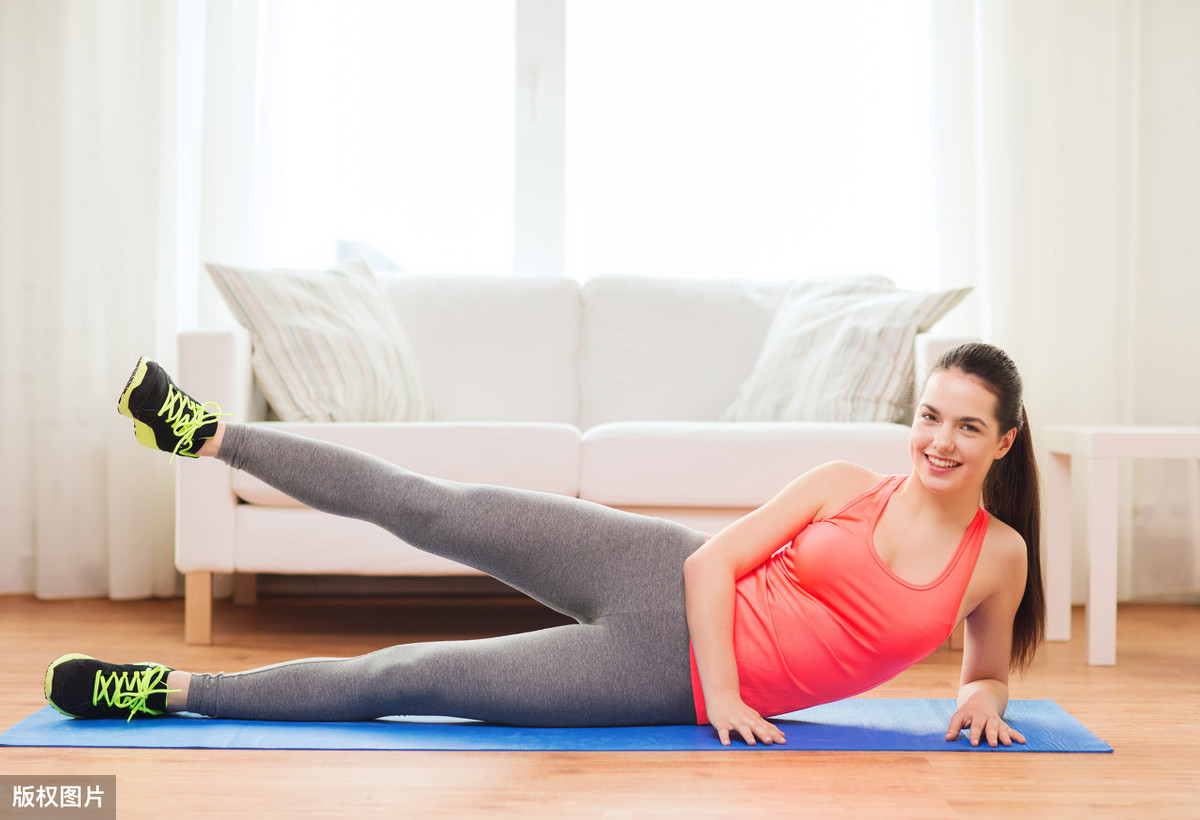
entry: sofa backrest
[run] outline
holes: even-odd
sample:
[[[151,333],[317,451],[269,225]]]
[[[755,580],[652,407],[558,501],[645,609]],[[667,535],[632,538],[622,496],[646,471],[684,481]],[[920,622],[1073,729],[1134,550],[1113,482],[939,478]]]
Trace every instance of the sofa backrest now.
[[[439,421],[551,422],[577,425],[580,417],[578,363],[581,312],[578,283],[564,278],[526,277],[381,275],[379,279],[405,331]]]
[[[716,421],[730,404],[754,364],[786,283],[614,276],[597,277],[582,285],[567,278],[385,275],[379,279],[407,335],[439,421],[522,421],[570,423],[585,428],[612,421],[645,420]]]
[[[777,308],[791,282],[602,276],[581,284],[567,278],[525,277],[382,275],[380,281],[407,334],[439,421],[553,422],[576,425],[583,429],[614,421],[717,421],[730,405],[755,364]],[[917,338],[918,359],[929,341]]]
[[[687,279],[608,276],[591,279],[582,287],[583,319],[580,365],[581,385],[581,427],[585,429],[607,422],[635,420],[715,421],[720,418],[753,368],[781,297],[789,283],[767,283],[744,280]]]

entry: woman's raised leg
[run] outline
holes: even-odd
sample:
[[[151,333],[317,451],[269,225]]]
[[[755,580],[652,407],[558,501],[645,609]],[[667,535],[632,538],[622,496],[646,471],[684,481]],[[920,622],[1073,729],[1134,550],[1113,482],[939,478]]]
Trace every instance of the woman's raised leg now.
[[[182,391],[155,362],[140,360],[118,401],[119,412],[133,419],[138,440],[147,446],[190,457],[213,454],[317,510],[374,522],[416,547],[479,569],[585,624],[612,612],[636,612],[660,605],[662,591],[670,588],[682,607],[682,567],[684,559],[703,543],[705,535],[672,522],[625,513],[573,498],[485,485],[462,484],[425,477],[353,449],[288,434],[262,425],[225,425],[216,406],[201,403]]]
[[[487,485],[465,484],[429,478],[359,451],[261,426],[231,424],[224,428],[219,457],[233,467],[246,471],[313,509],[376,523],[415,547],[476,568],[587,624],[610,612],[630,612],[660,605],[663,586],[677,587],[681,606],[683,560],[702,544],[706,535],[664,520],[629,514],[574,498]]]

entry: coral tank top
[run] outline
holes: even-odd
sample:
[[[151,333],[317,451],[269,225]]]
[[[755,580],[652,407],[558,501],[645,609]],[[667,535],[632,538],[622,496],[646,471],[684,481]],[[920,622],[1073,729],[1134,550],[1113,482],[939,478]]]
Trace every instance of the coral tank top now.
[[[892,494],[908,477],[891,475],[834,514],[806,526],[795,539],[735,583],[734,649],[743,701],[764,716],[776,715],[856,695],[887,681],[938,648],[952,633],[959,609],[986,533],[990,516],[980,508],[943,572],[931,584],[913,585],[894,574],[877,555],[873,537],[876,525]],[[708,723],[694,651],[691,658],[692,682],[698,723]]]

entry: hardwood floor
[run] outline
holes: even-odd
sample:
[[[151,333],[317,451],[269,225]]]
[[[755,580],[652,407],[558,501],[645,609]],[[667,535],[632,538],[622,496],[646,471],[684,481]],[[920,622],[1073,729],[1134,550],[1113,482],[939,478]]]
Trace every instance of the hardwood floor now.
[[[1087,667],[1080,611],[1076,610],[1075,641],[1044,645],[1031,672],[1013,685],[1014,698],[1053,698],[1117,751],[1110,755],[903,753],[554,753],[139,750],[0,748],[0,774],[117,775],[119,816],[394,817],[517,815],[523,817],[772,816],[931,818],[962,816],[1200,818],[1200,607],[1132,605],[1120,608],[1117,667]],[[357,654],[403,640],[473,637],[558,623],[557,616],[519,600],[263,599],[252,609],[216,604],[213,647],[191,647],[181,643],[182,602],[36,601],[27,597],[0,597],[0,634],[6,657],[0,672],[0,728],[7,728],[42,706],[42,671],[56,655],[73,650],[117,660],[152,659],[194,671],[242,669],[301,656]],[[943,650],[873,693],[893,697],[951,697],[960,656]],[[11,803],[0,793],[0,815]]]

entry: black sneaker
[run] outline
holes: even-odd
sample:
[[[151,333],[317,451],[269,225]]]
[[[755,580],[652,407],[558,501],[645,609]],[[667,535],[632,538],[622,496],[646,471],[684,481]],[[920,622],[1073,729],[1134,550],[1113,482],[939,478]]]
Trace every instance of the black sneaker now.
[[[159,364],[142,357],[128,380],[118,404],[119,413],[135,420],[136,439],[145,446],[171,453],[196,458],[203,442],[215,436],[219,419],[224,415],[213,401],[202,404],[178,388]]]
[[[153,717],[165,713],[167,694],[178,690],[167,689],[166,676],[173,670],[160,664],[147,662],[123,665],[102,662],[85,655],[69,654],[56,659],[47,670],[45,682],[45,695],[48,702],[59,712],[70,717],[90,719],[101,718],[122,718],[129,720],[139,716]]]

